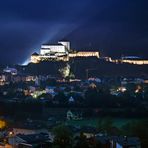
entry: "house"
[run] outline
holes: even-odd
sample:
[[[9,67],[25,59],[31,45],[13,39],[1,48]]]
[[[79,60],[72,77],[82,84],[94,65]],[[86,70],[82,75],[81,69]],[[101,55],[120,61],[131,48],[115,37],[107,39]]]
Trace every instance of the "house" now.
[[[8,67],[7,67],[3,69],[3,72],[6,73],[10,73],[12,75],[17,75],[17,69]]]
[[[28,134],[30,135],[19,134],[15,136],[9,137],[8,142],[12,147],[24,148],[28,148],[43,147],[48,147],[51,141],[50,140],[49,135],[44,133],[39,133],[41,134]]]
[[[74,118],[74,117],[73,113],[69,110],[68,112],[67,110],[67,120],[70,120]]]
[[[141,148],[141,146],[140,139],[137,137],[133,137],[119,136],[113,136],[113,138],[112,136],[110,140],[111,144],[111,148]]]
[[[71,96],[68,101],[70,103],[68,104],[73,104],[75,101],[73,97]]]
[[[77,112],[77,114],[72,112],[73,111],[69,110],[67,112],[67,120],[82,120],[82,114],[78,114]]]
[[[108,136],[100,135],[102,136],[97,135],[96,137],[95,135],[95,139],[98,147],[103,148],[110,148],[110,144],[109,137]]]
[[[84,136],[86,136],[86,138],[90,138],[95,137],[95,136],[97,133],[97,129],[94,127],[88,126],[84,126],[80,129],[80,133],[83,133]]]
[[[54,86],[47,86],[45,90],[46,92],[47,93],[52,95],[53,98],[57,93],[55,91],[56,87]]]
[[[33,134],[45,133],[49,133],[47,132],[49,131],[43,128],[38,128],[40,127],[37,128],[33,127],[35,128],[31,127],[33,128],[29,127],[28,128],[26,127],[27,128],[24,127],[20,128],[22,127],[18,128],[13,128],[12,133],[13,131],[13,135],[22,134],[26,135]]]
[[[96,135],[95,138],[96,142],[98,146],[98,147],[105,148],[141,148],[141,146],[140,139],[136,137],[132,137],[120,136],[114,136],[100,135]]]

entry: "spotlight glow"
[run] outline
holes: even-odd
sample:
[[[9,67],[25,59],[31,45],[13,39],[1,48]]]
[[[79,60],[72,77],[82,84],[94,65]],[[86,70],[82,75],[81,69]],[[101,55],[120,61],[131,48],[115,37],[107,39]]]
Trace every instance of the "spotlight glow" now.
[[[25,66],[29,64],[30,63],[30,59],[28,59],[21,64],[21,65]]]

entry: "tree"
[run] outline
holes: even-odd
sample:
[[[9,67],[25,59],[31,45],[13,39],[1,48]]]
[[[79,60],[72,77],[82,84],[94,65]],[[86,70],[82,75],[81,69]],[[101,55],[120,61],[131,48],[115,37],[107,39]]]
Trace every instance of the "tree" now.
[[[65,105],[63,106],[67,105],[68,101],[68,100],[64,93],[63,92],[59,92],[58,94],[54,96],[54,100],[60,101],[59,102],[60,105]]]
[[[146,148],[148,147],[148,139],[147,141],[148,135],[148,120],[146,119],[147,120],[133,121],[128,123],[122,127],[123,133],[124,135],[135,136],[140,138],[141,142],[141,147]]]
[[[100,99],[99,94],[96,87],[89,87],[85,93],[86,103],[87,106],[90,107],[98,107],[100,104]]]
[[[54,141],[54,145],[60,148],[69,148],[72,144],[72,137],[73,137],[72,133],[67,127],[63,125],[60,125],[58,126],[53,129],[53,133],[55,136]]]
[[[98,124],[98,130],[103,131],[101,132],[106,132],[110,134],[112,132],[113,126],[113,122],[112,118],[108,118],[110,117],[103,119],[99,119]]]
[[[74,148],[89,148],[89,144],[85,135],[84,135],[81,131],[80,136],[75,137],[75,143]]]
[[[70,65],[69,64],[65,64],[67,65],[63,68],[59,69],[59,71],[61,74],[63,78],[65,78],[69,77],[70,73]]]

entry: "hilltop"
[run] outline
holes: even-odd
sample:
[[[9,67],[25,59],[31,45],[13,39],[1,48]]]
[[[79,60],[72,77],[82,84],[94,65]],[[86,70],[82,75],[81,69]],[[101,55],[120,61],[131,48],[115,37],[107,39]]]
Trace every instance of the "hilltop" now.
[[[124,64],[117,64],[109,62],[99,59],[92,57],[88,57],[90,58],[74,58],[67,62],[61,61],[47,61],[41,62],[37,64],[30,63],[26,66],[19,66],[20,69],[24,71],[23,72],[31,74],[39,75],[43,75],[48,74],[52,76],[60,76],[60,74],[59,69],[64,68],[68,63],[70,66],[71,72],[74,74],[76,78],[80,78],[85,79],[87,74],[89,78],[90,77],[100,77],[105,76],[109,77],[122,76],[145,77],[147,77],[148,75],[148,65],[142,65]]]

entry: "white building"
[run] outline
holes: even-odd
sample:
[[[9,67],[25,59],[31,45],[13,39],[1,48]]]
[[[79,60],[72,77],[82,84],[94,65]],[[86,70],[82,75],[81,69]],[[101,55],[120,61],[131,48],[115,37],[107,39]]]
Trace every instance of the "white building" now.
[[[67,49],[69,52],[71,50],[70,43],[71,42],[65,41],[60,41],[57,43],[64,45]]]
[[[7,66],[4,70],[3,68],[3,72],[7,73],[11,73],[13,75],[17,75],[17,69],[8,67]]]
[[[58,44],[50,44],[42,45],[41,47],[40,54],[43,56],[54,56],[52,55],[59,56],[68,55],[68,54],[70,50],[70,42],[60,41],[62,42],[58,42]]]

